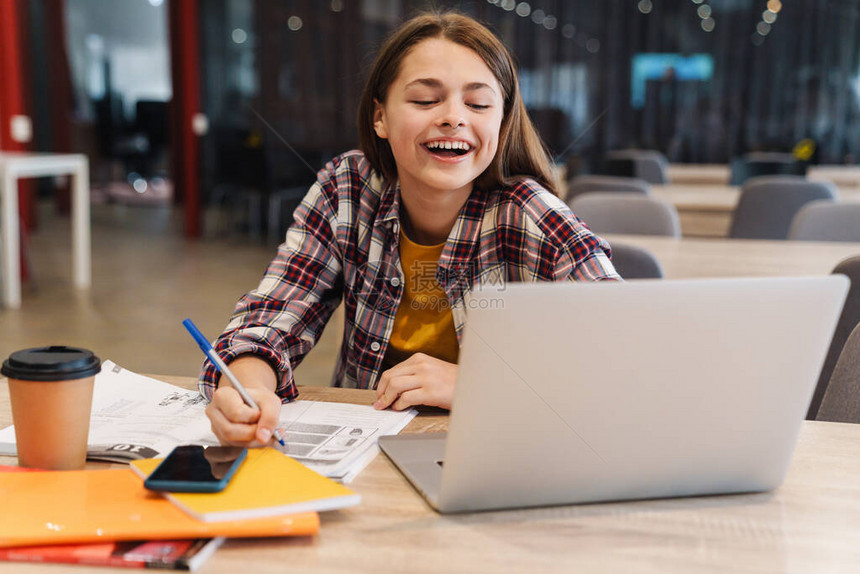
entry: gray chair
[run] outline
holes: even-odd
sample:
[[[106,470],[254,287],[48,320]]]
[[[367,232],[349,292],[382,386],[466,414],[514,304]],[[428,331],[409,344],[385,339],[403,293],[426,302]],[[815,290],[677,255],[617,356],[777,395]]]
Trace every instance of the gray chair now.
[[[860,423],[860,325],[853,330],[844,347],[836,365],[817,414],[816,420],[833,422]]]
[[[568,180],[566,200],[569,202],[575,197],[584,193],[597,192],[613,192],[650,194],[650,186],[648,182],[637,178],[595,175],[581,175]]]
[[[612,255],[611,260],[615,268],[623,279],[659,279],[664,277],[663,269],[658,259],[649,250],[633,245],[617,243],[612,243],[611,248]]]
[[[816,181],[809,181],[799,176],[766,176],[749,179],[744,185],[735,212],[729,236],[733,238],[766,239],[786,239],[793,218],[802,207],[811,201],[824,199],[837,200],[838,194],[836,186],[830,182]]]
[[[668,202],[639,193],[613,193],[598,192],[582,194],[574,198],[569,204],[574,213],[595,233],[607,233],[657,235],[676,237],[680,237],[681,231],[678,213],[674,206]]]
[[[633,175],[650,183],[657,184],[665,184],[669,183],[668,172],[669,163],[665,155],[655,150],[626,149],[612,151],[607,154],[607,159],[611,161],[616,160],[629,160],[633,162]]]
[[[827,389],[837,363],[850,335],[860,323],[860,255],[842,261],[834,268],[833,273],[846,275],[852,282],[841,314],[839,319],[812,398],[807,415],[807,419],[815,419],[822,403],[822,399]]]
[[[794,240],[860,242],[860,203],[841,203],[830,200],[818,200],[805,204],[793,219],[787,238]]]

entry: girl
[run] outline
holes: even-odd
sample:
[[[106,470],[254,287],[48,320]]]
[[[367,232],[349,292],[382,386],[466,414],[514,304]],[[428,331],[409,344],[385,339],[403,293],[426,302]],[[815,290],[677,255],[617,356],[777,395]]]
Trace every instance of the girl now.
[[[456,380],[458,352],[471,290],[502,281],[541,281],[618,279],[608,257],[609,246],[586,229],[555,194],[549,159],[525,111],[512,60],[505,47],[489,30],[467,16],[449,13],[421,15],[407,22],[388,39],[375,60],[359,108],[360,150],[346,153],[327,164],[294,215],[295,220],[257,289],[243,296],[215,347],[260,406],[259,412],[250,408],[208,362],[204,366],[199,389],[211,402],[207,410],[213,430],[223,444],[267,444],[277,423],[281,403],[298,396],[292,370],[313,346],[336,307],[343,301],[347,321],[333,385],[377,389],[375,407],[401,409],[420,404],[450,408]]]

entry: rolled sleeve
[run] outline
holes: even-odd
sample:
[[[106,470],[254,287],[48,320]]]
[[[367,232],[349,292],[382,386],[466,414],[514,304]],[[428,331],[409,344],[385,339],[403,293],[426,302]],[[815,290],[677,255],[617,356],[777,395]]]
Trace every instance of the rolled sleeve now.
[[[250,341],[240,342],[241,337],[237,336],[219,341],[218,345],[223,348],[216,350],[220,358],[228,365],[239,356],[246,355],[253,355],[267,361],[278,375],[278,385],[275,392],[286,402],[294,399],[299,395],[296,387],[290,383],[293,379],[291,366],[288,359],[281,353],[275,352],[271,346]],[[198,390],[207,400],[211,400],[216,388],[219,377],[218,369],[208,358],[203,365],[203,371],[198,382]]]

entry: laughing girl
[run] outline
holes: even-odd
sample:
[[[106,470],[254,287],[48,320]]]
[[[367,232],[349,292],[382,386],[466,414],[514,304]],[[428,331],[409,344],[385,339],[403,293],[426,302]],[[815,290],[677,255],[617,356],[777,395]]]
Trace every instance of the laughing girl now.
[[[332,384],[337,386],[377,390],[375,408],[403,409],[417,404],[450,408],[456,382],[459,345],[467,315],[470,292],[488,284],[543,281],[592,281],[619,278],[608,258],[609,245],[588,231],[557,196],[548,156],[524,109],[512,58],[502,43],[485,27],[465,15],[448,13],[421,15],[405,23],[385,42],[371,70],[358,112],[360,149],[336,157],[323,169],[294,215],[294,222],[258,287],[242,297],[215,347],[260,406],[259,411],[246,406],[237,392],[207,362],[200,380],[200,391],[212,400],[206,412],[220,441],[227,444],[267,444],[277,423],[281,403],[297,397],[293,371],[316,342],[338,304],[345,307],[344,336]]]

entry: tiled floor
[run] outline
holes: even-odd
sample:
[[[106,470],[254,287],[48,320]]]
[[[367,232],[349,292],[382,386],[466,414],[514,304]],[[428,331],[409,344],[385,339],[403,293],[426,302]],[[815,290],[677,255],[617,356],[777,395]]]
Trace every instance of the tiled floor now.
[[[238,233],[227,238],[187,240],[181,234],[181,213],[164,208],[94,205],[92,215],[93,289],[76,292],[71,283],[69,218],[56,214],[51,205],[41,205],[39,227],[31,236],[28,249],[32,278],[24,287],[21,310],[0,309],[0,355],[4,358],[13,350],[38,345],[63,344],[89,348],[101,357],[140,373],[197,376],[202,355],[181,324],[182,319],[190,316],[207,336],[214,339],[227,322],[234,304],[241,294],[255,286],[276,248],[255,242]],[[342,331],[342,315],[338,311],[318,344],[295,373],[299,384],[327,385],[330,381]]]

